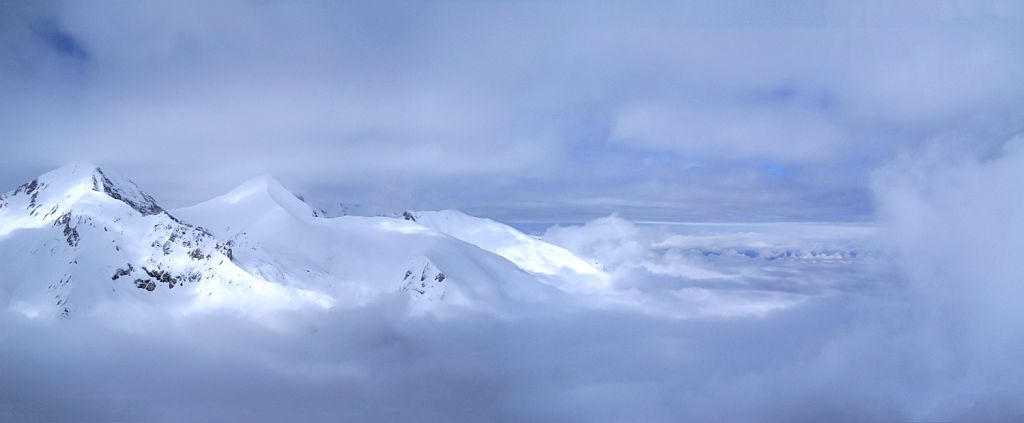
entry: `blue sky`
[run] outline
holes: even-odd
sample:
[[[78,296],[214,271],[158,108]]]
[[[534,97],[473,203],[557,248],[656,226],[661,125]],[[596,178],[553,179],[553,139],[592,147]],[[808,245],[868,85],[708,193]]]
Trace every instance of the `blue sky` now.
[[[579,221],[614,212],[640,220],[872,220],[875,211],[869,183],[876,168],[937,148],[983,158],[1024,129],[1024,28],[1022,3],[1009,1],[880,2],[789,1],[769,7],[756,1],[657,3],[499,2],[293,3],[264,2],[0,3],[0,183],[9,189],[37,174],[70,161],[89,160],[130,176],[170,208],[190,204],[229,190],[249,177],[269,173],[322,207],[350,203],[424,209],[454,207],[505,220]]]

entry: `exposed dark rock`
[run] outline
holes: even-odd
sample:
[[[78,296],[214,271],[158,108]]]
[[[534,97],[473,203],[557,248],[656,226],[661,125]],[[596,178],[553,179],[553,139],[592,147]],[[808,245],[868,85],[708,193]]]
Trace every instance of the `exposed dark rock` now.
[[[415,216],[409,211],[407,210],[403,212],[402,216],[404,220],[411,221],[415,222],[416,220]]]
[[[156,286],[155,282],[147,279],[136,279],[134,282],[136,286],[141,289],[144,289],[151,292],[155,290]]]
[[[178,279],[169,272],[161,269],[149,269],[145,267],[142,267],[142,270],[146,272],[149,276],[155,279],[160,282],[168,284],[169,287],[172,288],[178,283]]]
[[[29,210],[31,210],[30,214],[35,214],[39,207],[38,202],[37,204],[38,196],[38,191],[36,191],[32,193],[30,197],[30,201],[28,206]]]
[[[152,197],[143,192],[139,191],[140,198],[134,198],[124,193],[105,175],[101,169],[97,168],[94,177],[94,189],[105,193],[109,196],[123,202],[144,215],[157,215],[165,211],[158,205]]]
[[[15,189],[12,195],[18,195],[23,192],[28,195],[30,195],[36,191],[39,187],[39,183],[37,179],[33,179],[33,180],[22,185]]]
[[[193,282],[191,283],[197,282],[202,279],[204,275],[200,272],[192,272],[178,279],[188,282]]]
[[[407,270],[403,279],[404,283],[401,290],[406,292],[411,291],[419,293],[421,295],[426,295],[428,291],[435,289],[439,289],[442,297],[444,288],[440,283],[444,282],[447,278],[445,274],[441,272],[428,260],[423,266],[419,273],[418,284],[415,283],[417,279],[413,270]],[[417,265],[416,269],[420,268]]]
[[[71,225],[71,212],[67,212],[62,215],[54,222],[54,226],[59,227],[63,227],[63,233],[69,246],[76,247],[80,239],[79,233],[75,227]]]
[[[37,204],[39,190],[46,185],[39,183],[37,179],[33,179],[33,180],[18,187],[13,193],[14,196],[23,193],[30,196],[29,203],[26,209],[30,211],[30,214],[35,215],[39,207],[38,202]]]
[[[216,244],[215,249],[223,254],[228,257],[229,260],[233,261],[233,253],[232,248],[234,244],[233,240],[225,243],[220,243]]]
[[[54,205],[43,217],[44,219],[49,217],[57,212],[59,207],[58,205]]]
[[[122,276],[126,276],[130,274],[134,271],[132,264],[128,263],[126,268],[117,268],[111,280],[116,280]]]

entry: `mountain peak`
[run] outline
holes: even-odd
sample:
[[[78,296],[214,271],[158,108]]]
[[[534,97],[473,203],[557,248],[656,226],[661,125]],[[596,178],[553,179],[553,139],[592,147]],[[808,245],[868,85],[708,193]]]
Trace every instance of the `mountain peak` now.
[[[268,174],[263,174],[246,180],[231,191],[223,196],[226,200],[237,202],[258,193],[280,193],[284,192],[294,196],[275,178]]]
[[[45,182],[52,186],[59,184],[71,184],[79,182],[91,181],[96,175],[103,172],[98,165],[88,162],[74,162],[49,171],[39,176],[36,181]]]
[[[143,215],[153,215],[165,212],[152,197],[142,191],[134,182],[114,172],[106,171],[89,162],[75,162],[47,172],[0,197],[5,206],[11,202],[24,202],[24,208],[33,216],[39,213],[41,208],[51,208],[54,212],[95,193],[99,193],[113,199],[124,203]]]
[[[218,236],[231,237],[240,232],[253,223],[268,216],[288,216],[301,219],[319,217],[318,213],[295,194],[288,190],[276,179],[269,175],[262,175],[247,180],[229,192],[196,205],[176,210],[172,213],[188,221],[206,222],[204,226]]]
[[[248,180],[220,198],[232,204],[243,202],[264,202],[269,201],[292,214],[298,216],[317,216],[312,209],[301,197],[284,187],[277,179],[270,175],[264,174]]]

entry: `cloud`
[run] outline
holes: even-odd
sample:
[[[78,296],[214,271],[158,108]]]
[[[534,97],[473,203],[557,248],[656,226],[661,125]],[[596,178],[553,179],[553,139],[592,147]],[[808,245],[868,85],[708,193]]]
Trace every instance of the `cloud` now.
[[[1005,144],[999,153],[984,160],[963,160],[955,150],[939,149],[919,160],[903,161],[879,173],[876,178],[883,215],[891,224],[892,241],[903,254],[899,257],[908,277],[911,292],[920,297],[918,323],[931,348],[943,355],[945,370],[954,375],[954,388],[962,395],[1005,392],[1019,394],[1024,388],[1022,375],[1006,364],[1005,358],[1023,346],[1019,309],[1012,299],[1020,297],[1020,277],[1024,268],[1014,252],[1020,249],[1024,228],[1016,217],[1024,206],[1018,194],[1024,189],[1024,151],[1018,138]]]
[[[670,106],[649,105],[626,107],[614,122],[613,135],[614,139],[662,149],[678,150],[682,153],[700,157],[719,157],[777,159],[788,161],[828,160],[839,151],[837,145],[842,142],[842,132],[820,114],[817,110],[787,106],[772,105],[742,109],[732,105],[725,110],[714,110],[715,106],[702,105],[698,106],[690,105]]]
[[[174,208],[218,194],[255,174],[272,173],[302,191],[317,192],[326,202],[359,200],[410,202],[416,208],[473,207],[495,213],[509,208],[495,191],[515,192],[516,200],[565,215],[587,215],[580,203],[593,200],[595,186],[618,201],[603,212],[638,213],[633,206],[667,199],[666,214],[721,215],[766,209],[783,218],[869,216],[867,170],[901,151],[916,150],[936,137],[1003,139],[1022,122],[1018,74],[1023,73],[1018,10],[1000,3],[988,8],[961,1],[941,9],[906,1],[898,7],[795,1],[770,10],[741,2],[581,5],[575,3],[484,5],[450,3],[390,5],[313,3],[291,4],[235,2],[195,5],[141,3],[113,8],[62,3],[11,6],[4,13],[0,117],[3,124],[5,185],[16,186],[27,177],[72,160],[87,159],[123,170]],[[189,192],[168,181],[177,177],[194,183]],[[763,169],[788,167],[785,180]],[[393,194],[366,194],[368,183]]]

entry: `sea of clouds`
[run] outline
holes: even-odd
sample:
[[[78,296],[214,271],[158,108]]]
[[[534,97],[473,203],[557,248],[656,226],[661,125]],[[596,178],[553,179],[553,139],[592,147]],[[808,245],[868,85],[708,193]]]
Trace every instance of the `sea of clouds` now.
[[[1024,297],[1024,143],[1018,140],[979,160],[940,148],[920,157],[899,159],[874,173],[873,186],[879,212],[874,224],[650,225],[611,216],[577,226],[554,226],[542,236],[598,264],[612,276],[612,288],[576,299],[534,305],[527,317],[505,318],[468,312],[410,318],[402,294],[363,307],[250,316],[218,312],[185,317],[166,310],[105,311],[46,323],[5,311],[0,317],[0,421],[606,421],[1016,421],[1024,417],[1024,368],[1018,364],[1024,348],[1024,321],[1019,301]]]

